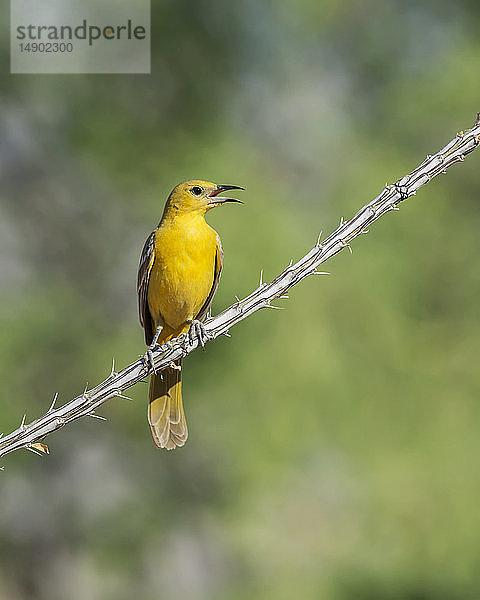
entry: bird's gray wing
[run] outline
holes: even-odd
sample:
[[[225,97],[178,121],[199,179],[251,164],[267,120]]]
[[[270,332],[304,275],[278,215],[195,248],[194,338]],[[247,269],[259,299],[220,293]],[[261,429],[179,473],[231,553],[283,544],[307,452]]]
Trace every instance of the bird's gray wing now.
[[[144,329],[146,345],[150,345],[153,339],[155,326],[148,305],[148,287],[151,270],[153,266],[155,258],[155,231],[153,231],[146,240],[141,256],[138,270],[137,283],[138,304],[140,323]]]

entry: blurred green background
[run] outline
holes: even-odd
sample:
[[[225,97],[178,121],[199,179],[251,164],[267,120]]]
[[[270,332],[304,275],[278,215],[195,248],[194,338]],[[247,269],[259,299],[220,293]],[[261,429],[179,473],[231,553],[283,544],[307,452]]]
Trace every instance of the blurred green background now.
[[[0,598],[11,600],[169,599],[228,600],[260,599],[391,600],[478,599],[480,595],[479,351],[480,347],[479,156],[475,153],[376,224],[354,244],[354,254],[343,253],[324,265],[333,277],[310,278],[292,291],[283,311],[259,312],[232,330],[232,339],[222,338],[185,360],[184,397],[190,435],[186,447],[169,453],[154,449],[146,421],[146,384],[128,391],[136,401],[112,400],[100,410],[109,422],[83,419],[47,439],[52,455],[44,459],[20,451],[4,459],[0,482]],[[479,107],[480,7],[478,0],[366,1],[153,0],[152,76],[9,76],[8,10],[1,25],[0,154],[0,432],[15,429],[25,411],[31,420],[46,410],[55,391],[63,403],[105,377],[113,356],[121,367],[145,351],[137,317],[135,283],[138,260],[145,238],[159,220],[167,194],[178,181],[197,177],[246,186],[245,206],[215,211],[208,220],[223,236],[225,269],[213,308],[216,313],[255,288],[262,267],[267,281],[312,246],[321,228],[327,234],[380,191],[472,123]]]

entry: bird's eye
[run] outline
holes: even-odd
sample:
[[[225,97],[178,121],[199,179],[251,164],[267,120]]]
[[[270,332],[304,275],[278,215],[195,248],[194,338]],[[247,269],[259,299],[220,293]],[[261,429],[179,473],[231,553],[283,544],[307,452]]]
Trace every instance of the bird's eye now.
[[[200,186],[193,186],[190,191],[193,193],[191,194],[197,195],[197,196],[201,194],[203,190],[202,189]]]

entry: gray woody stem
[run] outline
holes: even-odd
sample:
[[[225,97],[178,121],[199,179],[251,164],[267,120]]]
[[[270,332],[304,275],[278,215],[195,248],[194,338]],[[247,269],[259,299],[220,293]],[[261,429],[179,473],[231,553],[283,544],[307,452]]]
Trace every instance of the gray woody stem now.
[[[349,245],[353,239],[366,231],[372,223],[387,212],[398,209],[398,205],[407,198],[415,194],[417,190],[455,163],[460,162],[480,144],[480,112],[473,128],[465,132],[460,132],[449,143],[433,156],[429,156],[413,171],[392,185],[387,185],[376,198],[366,205],[349,221],[341,221],[337,229],[321,243],[317,241],[315,246],[295,264],[291,264],[270,283],[263,282],[261,277],[259,287],[244,299],[240,300],[218,315],[205,323],[205,330],[210,340],[224,334],[228,335],[229,328],[261,308],[279,308],[270,304],[308,275],[318,274],[317,267]],[[105,402],[114,397],[126,397],[121,393],[153,372],[145,359],[140,359],[118,372],[113,368],[107,378],[98,385],[56,409],[54,401],[45,415],[27,425],[24,417],[20,426],[10,434],[0,439],[0,457],[22,448],[41,454],[48,452],[48,447],[38,442],[49,434],[80,417],[89,416],[100,418],[94,411]],[[200,341],[194,334],[191,340],[187,335],[182,335],[167,346],[163,346],[153,352],[156,371],[160,371],[177,359],[184,357],[198,347]]]

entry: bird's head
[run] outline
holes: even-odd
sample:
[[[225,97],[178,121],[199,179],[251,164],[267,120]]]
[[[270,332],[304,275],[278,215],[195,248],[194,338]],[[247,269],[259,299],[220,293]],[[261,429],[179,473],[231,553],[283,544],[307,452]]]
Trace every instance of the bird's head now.
[[[166,209],[172,208],[180,212],[197,212],[204,215],[208,210],[226,203],[243,203],[240,200],[219,195],[223,192],[231,190],[244,190],[240,186],[224,184],[218,184],[201,180],[190,180],[177,185],[170,194],[167,204]]]

